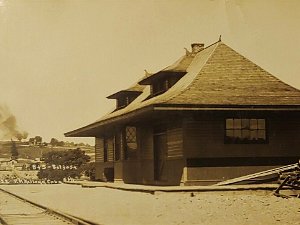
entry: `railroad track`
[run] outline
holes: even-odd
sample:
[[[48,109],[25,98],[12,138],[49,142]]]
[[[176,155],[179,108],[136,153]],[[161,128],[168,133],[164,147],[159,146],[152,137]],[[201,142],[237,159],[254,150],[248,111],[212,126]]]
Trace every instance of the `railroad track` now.
[[[4,190],[0,188],[0,225],[62,225],[74,224],[79,225],[96,225],[96,223],[91,222],[57,211],[43,206]]]

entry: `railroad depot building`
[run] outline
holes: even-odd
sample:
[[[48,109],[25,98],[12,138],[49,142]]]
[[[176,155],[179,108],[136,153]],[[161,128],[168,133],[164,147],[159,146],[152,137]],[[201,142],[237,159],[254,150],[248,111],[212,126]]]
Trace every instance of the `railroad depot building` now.
[[[212,184],[224,180],[288,164],[298,162],[300,155],[300,91],[286,84],[244,57],[219,40],[219,41],[206,47],[202,44],[192,44],[192,50],[188,51],[175,63],[153,74],[146,73],[144,77],[131,87],[108,96],[108,99],[116,99],[116,109],[95,122],[86,126],[64,134],[69,137],[96,137],[96,179],[100,180],[139,184],[158,185],[179,185]]]

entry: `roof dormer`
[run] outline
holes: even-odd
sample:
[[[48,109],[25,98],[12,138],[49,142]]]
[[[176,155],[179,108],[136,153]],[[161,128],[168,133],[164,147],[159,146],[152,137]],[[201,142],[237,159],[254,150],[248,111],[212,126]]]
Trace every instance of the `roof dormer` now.
[[[128,105],[138,97],[142,92],[143,88],[141,85],[137,84],[125,90],[122,90],[111,95],[106,98],[111,99],[116,99],[116,108],[117,110],[125,107]]]
[[[186,48],[186,54],[183,56],[173,64],[160,71],[156,73],[152,74],[147,73],[144,79],[142,79],[139,83],[139,84],[144,85],[150,85],[151,87],[151,93],[149,97],[147,98],[150,98],[156,96],[165,92],[173,86],[179,80],[188,72],[186,70],[193,60],[196,54],[203,50],[204,48],[204,44],[194,43],[190,46],[192,47],[192,52],[189,52]]]
[[[149,95],[152,97],[161,94],[165,92],[170,88],[182,77],[187,73],[184,71],[177,71],[179,72],[171,71],[161,71],[141,81],[139,84],[146,85],[150,85],[151,94]]]

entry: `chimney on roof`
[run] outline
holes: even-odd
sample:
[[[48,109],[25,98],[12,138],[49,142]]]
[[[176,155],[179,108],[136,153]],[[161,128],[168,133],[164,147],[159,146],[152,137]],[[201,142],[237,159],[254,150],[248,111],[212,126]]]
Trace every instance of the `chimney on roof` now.
[[[192,44],[191,45],[192,49],[192,53],[197,53],[203,50],[204,48],[204,44],[202,43],[194,43]]]

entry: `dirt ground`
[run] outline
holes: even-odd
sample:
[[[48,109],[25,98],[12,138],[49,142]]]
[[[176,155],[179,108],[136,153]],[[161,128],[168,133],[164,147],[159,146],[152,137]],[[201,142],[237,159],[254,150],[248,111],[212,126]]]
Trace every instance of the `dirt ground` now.
[[[289,224],[300,224],[300,199],[294,198],[284,199],[273,196],[271,192],[261,191],[250,191],[208,192],[194,193],[194,197],[189,193],[159,193],[154,195],[145,193],[124,191],[105,188],[86,188],[76,185],[59,184],[59,185],[10,185],[0,187],[52,208],[106,225],[115,224],[119,225],[160,224],[179,224],[224,225],[260,224],[264,225]]]

